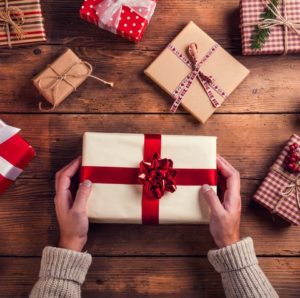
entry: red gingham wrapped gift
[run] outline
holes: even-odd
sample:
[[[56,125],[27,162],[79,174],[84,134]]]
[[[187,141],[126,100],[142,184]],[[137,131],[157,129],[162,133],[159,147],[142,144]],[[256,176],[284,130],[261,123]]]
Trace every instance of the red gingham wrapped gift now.
[[[6,125],[3,121],[0,120],[0,193],[3,193],[18,177],[24,170],[35,155],[35,151],[18,133],[20,129],[10,126]]]
[[[254,200],[256,201],[268,209],[273,213],[278,215],[287,221],[294,225],[300,225],[300,220],[300,173],[291,173],[285,169],[284,164],[285,159],[288,154],[290,146],[295,143],[300,147],[300,137],[294,134],[289,140],[287,144],[271,168],[269,172],[254,196]]]
[[[256,26],[261,20],[261,16],[270,0],[241,0],[240,3],[241,31],[243,55],[277,54],[290,53],[300,53],[300,35],[290,28],[286,27],[287,33],[285,33],[285,27],[280,23],[270,28],[270,35],[263,45],[261,49],[252,49],[251,47],[253,34],[255,31]],[[296,29],[298,29],[300,34],[299,24],[300,20],[300,0],[284,0],[279,2],[278,10],[284,19],[295,24]],[[287,39],[285,43],[285,38]]]
[[[89,22],[93,23],[101,28],[123,37],[134,42],[139,42],[142,38],[156,7],[157,0],[84,0],[80,13],[81,18]]]

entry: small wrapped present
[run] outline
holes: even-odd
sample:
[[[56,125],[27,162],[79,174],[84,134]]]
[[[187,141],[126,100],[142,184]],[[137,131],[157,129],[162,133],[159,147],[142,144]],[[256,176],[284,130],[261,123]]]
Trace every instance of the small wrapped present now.
[[[204,123],[243,80],[248,75],[249,71],[198,27],[191,21],[144,72],[153,80],[175,100],[171,108],[172,113],[176,111],[180,104],[196,117],[200,122]]]
[[[134,42],[139,42],[142,38],[146,29],[155,10],[157,0],[117,0],[119,1],[111,0],[85,0],[81,8],[80,13],[81,18],[89,22],[93,23],[101,28],[123,37]]]
[[[100,82],[113,87],[113,83],[102,80],[102,79],[92,75],[93,69],[92,65],[89,63],[80,59],[71,49],[67,49],[63,54],[43,71],[32,79],[33,83],[35,86],[43,96],[52,106],[51,110],[55,109],[58,105],[80,86],[88,77],[95,79]],[[41,102],[39,105],[40,110],[43,110]]]
[[[102,223],[163,224],[190,224],[209,223],[209,209],[203,198],[199,197],[202,184],[209,184],[216,190],[217,181],[216,164],[216,137],[186,136],[105,133],[85,133],[83,141],[83,157],[80,181],[88,179],[93,182],[93,190],[88,202],[88,214],[91,221]]]
[[[0,46],[6,46],[13,47],[11,46],[33,43],[46,42],[46,36],[43,21],[43,17],[40,4],[40,0],[18,0],[20,1],[12,0],[2,0],[0,3]]]
[[[300,149],[300,137],[297,135],[293,135],[271,168],[269,172],[254,196],[254,200],[265,207],[273,213],[278,215],[294,225],[300,225]]]
[[[0,193],[2,193],[12,184],[24,170],[35,155],[35,151],[18,133],[20,129],[10,126],[6,125],[3,121],[0,120]]]
[[[240,0],[240,7],[241,29],[243,55],[273,54],[300,53],[300,0]]]

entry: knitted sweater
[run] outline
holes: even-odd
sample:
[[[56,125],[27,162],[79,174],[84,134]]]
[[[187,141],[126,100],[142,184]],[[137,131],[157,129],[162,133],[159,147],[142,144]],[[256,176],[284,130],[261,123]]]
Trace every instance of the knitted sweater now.
[[[254,250],[252,238],[247,238],[239,242],[230,246],[221,249],[209,251],[208,258],[210,262],[221,275],[226,297],[235,298],[278,298],[278,296],[265,275],[260,268]],[[91,262],[91,255],[84,253],[80,253],[58,248],[46,247],[43,252],[39,279],[33,288],[29,298],[81,298],[81,286],[84,281]]]

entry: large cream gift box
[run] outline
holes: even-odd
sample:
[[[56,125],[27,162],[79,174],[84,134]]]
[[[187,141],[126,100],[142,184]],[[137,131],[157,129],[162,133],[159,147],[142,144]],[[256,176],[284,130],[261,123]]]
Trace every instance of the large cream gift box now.
[[[216,190],[217,179],[216,168],[216,137],[202,136],[170,135],[154,135],[111,133],[98,133],[86,132],[83,138],[83,156],[81,174],[81,181],[88,179],[93,182],[93,190],[88,202],[88,214],[91,222],[106,223],[157,224],[197,224],[208,223],[210,214],[207,204],[201,196],[199,190],[203,184],[209,184]],[[141,177],[147,180],[148,175],[141,175],[141,168],[154,165],[158,167],[151,171],[156,180],[162,168],[172,176],[167,177],[174,182],[167,180],[157,184],[169,187],[172,191],[165,191],[161,198],[157,198],[152,191],[153,182],[144,183]],[[173,182],[176,184],[174,192]],[[172,179],[175,170],[176,176]]]

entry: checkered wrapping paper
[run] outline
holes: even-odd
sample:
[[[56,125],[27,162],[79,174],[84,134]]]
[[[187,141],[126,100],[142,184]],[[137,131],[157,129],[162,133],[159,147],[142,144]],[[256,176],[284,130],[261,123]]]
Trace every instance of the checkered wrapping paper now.
[[[254,196],[254,200],[268,209],[272,212],[277,204],[279,203],[276,210],[276,214],[294,225],[300,225],[300,212],[299,208],[297,204],[296,196],[296,192],[294,191],[286,198],[282,199],[280,202],[278,201],[282,198],[280,192],[289,185],[291,184],[291,181],[281,175],[272,169],[274,167],[280,168],[293,179],[297,178],[297,174],[290,173],[284,170],[283,166],[284,160],[289,150],[289,146],[294,143],[297,143],[300,147],[300,137],[294,134],[289,140],[287,144],[277,159],[259,188]]]
[[[262,0],[241,0],[240,3],[241,31],[243,55],[250,55],[273,54],[281,54],[285,51],[284,44],[285,46],[284,37],[284,26],[277,26],[270,29],[271,33],[268,39],[264,45],[261,50],[251,49],[252,37],[255,29],[255,25],[246,26],[246,24],[255,24],[259,22],[261,15],[265,9],[265,5]],[[282,3],[278,7],[281,14],[287,19],[293,21],[300,21],[300,0],[285,0],[287,13],[285,17],[283,11],[284,11]],[[294,31],[288,30],[288,53],[300,53],[300,36],[295,33]]]

